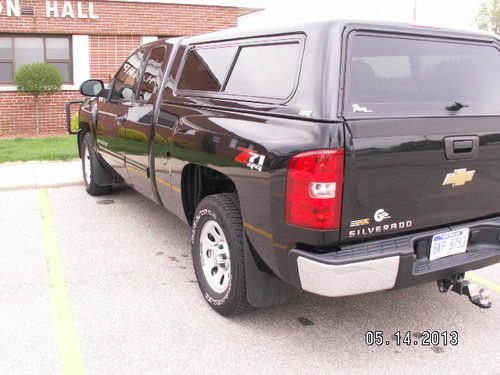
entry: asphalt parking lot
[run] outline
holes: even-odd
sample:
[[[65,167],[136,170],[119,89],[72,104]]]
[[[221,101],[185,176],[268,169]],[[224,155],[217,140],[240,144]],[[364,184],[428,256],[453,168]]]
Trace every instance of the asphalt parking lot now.
[[[101,374],[234,373],[364,373],[437,373],[500,374],[500,293],[492,290],[493,308],[481,310],[455,294],[440,295],[434,283],[403,290],[333,299],[324,298],[298,291],[284,305],[254,311],[232,319],[224,318],[213,312],[201,297],[191,265],[188,226],[167,212],[128,188],[123,188],[106,197],[93,198],[87,195],[82,186],[52,189],[7,191],[0,193],[0,251],[0,374]],[[411,331],[416,342],[421,340],[422,331],[457,331],[459,340],[457,346],[396,346],[392,333]],[[473,272],[497,288],[500,283],[500,264]],[[383,331],[390,345],[367,346],[364,341],[366,331]]]

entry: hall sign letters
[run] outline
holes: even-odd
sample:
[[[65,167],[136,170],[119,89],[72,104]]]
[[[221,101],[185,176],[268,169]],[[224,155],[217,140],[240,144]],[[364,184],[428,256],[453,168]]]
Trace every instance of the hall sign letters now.
[[[87,2],[79,1],[75,2],[69,1],[55,1],[57,0],[49,1],[47,0],[45,6],[45,16],[48,18],[68,18],[91,19],[98,19],[99,17],[95,12],[94,2]],[[9,17],[21,17],[21,4],[19,0],[0,0],[0,16],[5,15]]]

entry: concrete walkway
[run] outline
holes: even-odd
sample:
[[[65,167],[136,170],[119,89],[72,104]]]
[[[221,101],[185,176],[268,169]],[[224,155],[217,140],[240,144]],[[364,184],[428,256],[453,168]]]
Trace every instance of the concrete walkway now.
[[[76,160],[61,162],[38,161],[0,164],[0,191],[6,191],[26,189],[36,189],[48,187],[58,187],[79,185],[83,184],[81,161],[78,159]]]

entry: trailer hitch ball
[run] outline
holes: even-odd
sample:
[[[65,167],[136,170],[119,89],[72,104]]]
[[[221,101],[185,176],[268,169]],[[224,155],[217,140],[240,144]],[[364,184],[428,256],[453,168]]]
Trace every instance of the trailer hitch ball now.
[[[481,299],[489,300],[491,294],[490,290],[483,287],[480,291],[480,295]]]
[[[440,292],[443,293],[450,291],[454,292],[460,295],[466,295],[471,303],[481,308],[490,308],[492,305],[491,301],[489,301],[491,294],[490,290],[483,286],[475,283],[471,283],[467,280],[465,280],[463,274],[459,274],[445,279],[438,280],[438,287]]]
[[[469,290],[463,294],[466,294],[471,302],[476,305],[483,308],[487,308],[491,307],[491,303],[489,300],[491,294],[489,290],[485,287],[474,283],[470,283],[465,287]]]

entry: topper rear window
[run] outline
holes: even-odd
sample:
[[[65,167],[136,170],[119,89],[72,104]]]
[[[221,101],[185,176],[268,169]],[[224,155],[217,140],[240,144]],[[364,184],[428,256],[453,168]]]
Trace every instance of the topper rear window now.
[[[456,101],[465,104],[460,114],[500,112],[500,54],[498,49],[491,44],[457,42],[445,39],[415,39],[374,35],[350,35],[348,49],[346,79],[346,91],[344,103],[344,114],[360,116],[409,115],[424,115],[451,114],[449,109]]]

